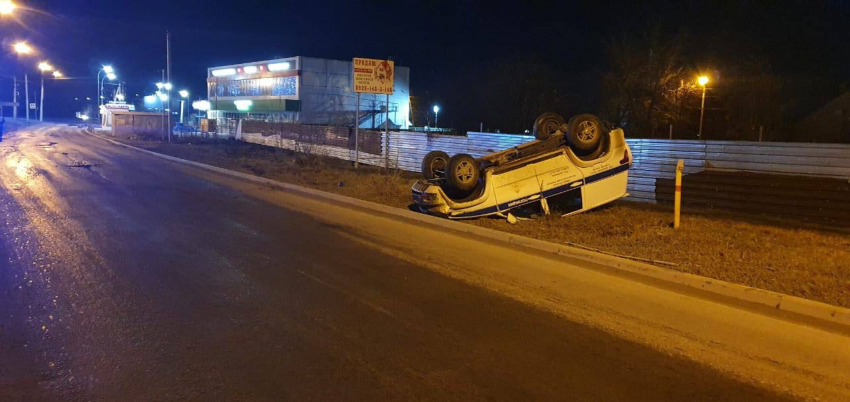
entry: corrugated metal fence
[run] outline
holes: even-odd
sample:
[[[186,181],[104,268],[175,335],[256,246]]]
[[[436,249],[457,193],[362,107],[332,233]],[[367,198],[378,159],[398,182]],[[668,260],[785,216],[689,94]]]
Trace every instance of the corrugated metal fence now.
[[[800,216],[837,223],[850,222],[850,145],[832,144],[627,139],[634,157],[628,188],[632,200],[650,202],[666,202],[672,198],[676,161],[685,160],[684,204]],[[533,140],[532,136],[522,135],[469,132],[465,137],[415,132],[389,132],[389,152],[384,149],[387,140],[382,133],[361,130],[361,147],[360,162],[380,166],[387,163],[392,167],[419,173],[422,157],[431,150],[442,150],[449,154],[468,153],[476,157],[515,146]],[[346,148],[341,128],[311,128],[311,133],[332,133],[333,140],[321,140],[322,136],[307,136],[290,133],[296,125],[282,125],[272,130],[243,129],[242,140],[296,150],[303,149],[309,141],[310,152],[354,161],[353,130],[348,129],[349,140]]]

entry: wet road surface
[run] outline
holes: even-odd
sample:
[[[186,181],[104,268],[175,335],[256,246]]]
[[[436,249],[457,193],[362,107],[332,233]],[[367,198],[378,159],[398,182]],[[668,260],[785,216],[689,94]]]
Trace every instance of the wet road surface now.
[[[8,135],[0,144],[0,364],[0,400],[101,400],[105,401],[202,400],[777,400],[778,395],[727,377],[691,361],[674,357],[445,276],[353,241],[343,229],[263,201],[159,159],[109,144],[68,127],[46,125]]]

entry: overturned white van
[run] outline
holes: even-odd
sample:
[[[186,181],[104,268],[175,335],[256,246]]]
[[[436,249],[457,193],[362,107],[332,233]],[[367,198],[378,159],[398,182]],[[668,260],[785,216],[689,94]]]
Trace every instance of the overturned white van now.
[[[440,151],[430,152],[423,160],[423,180],[417,181],[412,188],[413,201],[422,212],[454,219],[474,218],[490,215],[508,217],[508,211],[538,203],[541,212],[567,215],[580,213],[614,201],[627,195],[628,170],[633,162],[622,129],[609,130],[593,115],[578,115],[565,124],[560,116],[547,112],[535,121],[536,140],[476,159],[469,155],[459,154],[451,157]]]

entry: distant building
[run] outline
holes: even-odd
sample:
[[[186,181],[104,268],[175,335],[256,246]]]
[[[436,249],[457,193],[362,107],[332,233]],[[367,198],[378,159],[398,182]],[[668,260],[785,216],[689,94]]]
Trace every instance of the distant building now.
[[[800,121],[792,127],[795,134],[795,139],[808,141],[825,142],[850,142],[850,91],[848,91],[829,102],[825,105]]]
[[[352,87],[352,62],[298,56],[286,58],[208,68],[207,88],[210,105],[209,117],[218,119],[223,126],[232,125],[237,119],[246,118],[307,124],[346,126],[354,126],[356,99]],[[394,77],[394,93],[390,95],[388,105],[386,95],[361,94],[359,127],[364,128],[383,128],[387,109],[389,112],[389,127],[406,129],[410,126],[409,117],[409,68],[396,66]]]

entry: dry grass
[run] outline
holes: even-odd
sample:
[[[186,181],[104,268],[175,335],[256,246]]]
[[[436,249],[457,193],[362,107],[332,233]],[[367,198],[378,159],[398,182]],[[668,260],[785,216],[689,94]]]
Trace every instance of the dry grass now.
[[[566,218],[549,216],[533,221],[511,225],[500,219],[478,219],[472,224],[562,244],[569,242],[614,253],[674,263],[672,269],[843,306],[850,307],[850,236],[837,232],[799,228],[792,222],[781,225],[746,222],[733,215],[717,213],[712,216],[700,214],[684,215],[679,231],[671,229],[672,213],[668,207],[621,201],[607,207]]]
[[[501,219],[480,219],[467,222],[471,224],[558,243],[574,243],[613,253],[673,263],[672,269],[825,302],[850,308],[850,236],[845,232],[804,228],[792,222],[774,221],[769,223],[715,211],[703,211],[699,214],[685,214],[680,230],[673,230],[670,226],[672,215],[668,207],[620,201],[613,205],[567,218],[549,216],[512,225]],[[129,141],[136,145],[171,155],[317,189],[402,208],[410,206],[410,187],[417,175],[365,166],[355,172],[350,162],[239,142],[193,140],[191,144],[168,144],[146,141]]]

